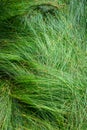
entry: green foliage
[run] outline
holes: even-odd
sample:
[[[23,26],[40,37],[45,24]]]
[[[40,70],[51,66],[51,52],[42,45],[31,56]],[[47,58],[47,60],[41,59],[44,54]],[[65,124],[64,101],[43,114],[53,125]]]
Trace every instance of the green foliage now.
[[[3,130],[86,130],[87,126],[87,87],[87,57],[86,18],[86,13],[85,0],[78,1],[72,0],[72,2],[67,1],[55,1],[53,2],[48,0],[38,1],[27,1],[29,0],[19,2],[17,1],[8,1],[4,0],[0,2],[2,6],[0,10],[1,14],[0,29],[0,129]]]

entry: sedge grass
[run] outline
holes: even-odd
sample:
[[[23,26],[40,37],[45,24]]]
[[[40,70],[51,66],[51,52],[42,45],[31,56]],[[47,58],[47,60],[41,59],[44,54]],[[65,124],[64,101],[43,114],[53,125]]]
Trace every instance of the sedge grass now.
[[[0,129],[3,130],[86,130],[87,126],[86,121],[87,123],[87,87],[86,89],[87,81],[87,63],[86,34],[85,29],[76,19],[73,24],[71,15],[67,14],[67,18],[65,12],[56,12],[55,17],[49,14],[44,18],[43,14],[37,12],[34,16],[28,17],[28,14],[26,15],[14,17],[1,23],[1,30],[3,30],[2,34],[8,34],[6,35],[1,35],[1,31],[0,34],[1,39],[0,56]],[[83,22],[83,15],[78,15],[79,19],[81,17]],[[71,11],[72,16],[74,15]],[[85,25],[85,18],[84,23]]]

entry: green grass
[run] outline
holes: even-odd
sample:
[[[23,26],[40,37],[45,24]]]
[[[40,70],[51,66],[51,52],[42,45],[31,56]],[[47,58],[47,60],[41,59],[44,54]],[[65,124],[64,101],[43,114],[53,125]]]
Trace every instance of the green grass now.
[[[85,1],[81,0],[79,4],[73,0],[70,4],[66,1],[66,8],[65,6],[61,9],[55,10],[55,17],[50,13],[46,13],[45,15],[36,9],[31,12],[30,10],[26,12],[28,5],[23,2],[12,4],[7,4],[7,7],[13,7],[9,9],[12,9],[14,13],[7,16],[3,15],[2,16],[0,24],[0,129],[3,130],[87,130],[87,68],[87,53],[86,22],[86,12]],[[18,12],[15,7],[15,5],[18,6],[19,4],[22,5]],[[45,0],[42,3],[38,1],[38,5],[45,3]],[[61,1],[60,0],[59,4],[65,4],[65,2]],[[50,4],[54,8],[55,2]],[[36,6],[37,2],[31,4]],[[3,10],[9,10],[7,9],[3,7]],[[20,14],[21,8],[23,10]],[[74,5],[72,2],[75,2]],[[30,2],[29,5],[30,8]]]

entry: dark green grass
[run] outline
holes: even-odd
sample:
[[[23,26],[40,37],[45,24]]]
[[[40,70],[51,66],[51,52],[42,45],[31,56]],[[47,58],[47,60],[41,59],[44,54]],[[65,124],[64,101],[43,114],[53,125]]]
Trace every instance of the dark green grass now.
[[[79,9],[78,16],[81,21],[74,17],[74,22],[72,19],[76,14],[72,6],[74,4],[70,3],[67,7],[66,13],[64,15],[64,11],[60,11],[55,12],[55,16],[51,15],[51,13],[47,13],[44,17],[43,12],[41,13],[37,11],[33,15],[29,13],[17,16],[11,17],[11,16],[7,19],[0,23],[0,69],[0,129],[3,130],[86,130],[87,126],[87,73],[87,58],[86,25],[85,27],[86,22],[85,11],[82,13],[80,11],[79,4],[77,9]],[[68,11],[69,7],[72,7],[73,13]],[[80,4],[84,5],[83,0]],[[85,10],[84,7],[81,7]]]

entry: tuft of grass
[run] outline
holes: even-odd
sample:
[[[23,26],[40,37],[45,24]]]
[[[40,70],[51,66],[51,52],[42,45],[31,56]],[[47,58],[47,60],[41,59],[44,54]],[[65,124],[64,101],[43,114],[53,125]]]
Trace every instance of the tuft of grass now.
[[[85,1],[81,0],[79,4],[73,0],[72,2],[66,1],[67,7],[66,11],[58,9],[52,11],[55,12],[55,17],[52,12],[48,13],[47,11],[45,17],[42,11],[37,9],[35,4],[37,3],[37,7],[41,5],[45,3],[45,6],[43,5],[43,10],[49,8],[47,5],[47,1],[42,2],[38,1],[34,4],[32,1],[32,5],[35,5],[34,16],[29,9],[29,12],[24,11],[28,5],[23,2],[25,1],[20,2],[19,4],[12,2],[12,4],[5,5],[14,11],[13,15],[9,14],[7,17],[4,15],[2,16],[3,21],[0,22],[0,84],[0,129],[3,130],[85,130],[87,127],[87,87],[87,43],[86,32],[85,23],[86,25]],[[22,5],[20,11],[23,9],[23,14],[21,14],[16,10],[15,6],[19,7],[18,4]],[[54,4],[50,7],[54,8]],[[74,11],[76,7],[77,11]],[[72,9],[69,11],[70,7]],[[62,4],[64,3],[62,0]],[[5,8],[6,10],[9,8]],[[78,21],[77,19],[78,15]]]

